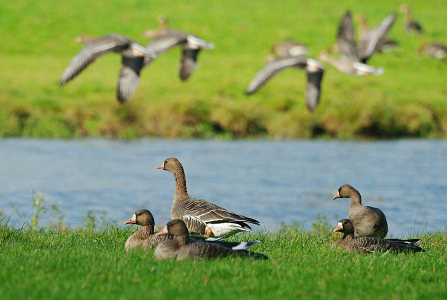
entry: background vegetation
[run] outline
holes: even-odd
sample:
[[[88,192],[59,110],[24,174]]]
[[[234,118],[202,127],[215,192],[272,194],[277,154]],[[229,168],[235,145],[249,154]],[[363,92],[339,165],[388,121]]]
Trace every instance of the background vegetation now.
[[[262,66],[272,44],[285,39],[294,39],[310,46],[312,56],[316,56],[334,43],[338,21],[346,9],[367,15],[371,27],[400,6],[400,1],[379,1],[373,3],[352,0],[328,1],[279,1],[257,0],[235,1],[180,0],[78,1],[41,1],[20,0],[0,2],[0,33],[4,42],[0,46],[0,136],[63,137],[101,136],[119,138],[136,138],[141,136],[223,138],[265,137],[283,138],[316,137],[357,138],[431,137],[445,138],[447,134],[447,91],[445,64],[415,52],[422,42],[447,41],[447,3],[442,0],[425,1],[413,0],[407,2],[414,10],[414,17],[423,24],[425,31],[422,36],[408,36],[403,29],[403,18],[401,14],[389,36],[401,44],[400,50],[374,56],[369,64],[384,67],[385,75],[377,77],[356,77],[344,74],[329,66],[323,82],[323,93],[320,105],[312,115],[306,110],[304,101],[305,73],[291,69],[281,73],[253,96],[246,96],[244,90],[252,78]],[[200,53],[200,67],[185,84],[178,79],[179,48],[162,55],[142,73],[140,85],[134,97],[125,105],[119,105],[115,99],[115,91],[121,58],[112,54],[99,59],[76,79],[63,88],[57,87],[57,81],[81,46],[74,42],[75,37],[84,34],[99,36],[111,33],[119,33],[133,38],[143,44],[148,42],[141,35],[145,29],[157,27],[156,16],[164,13],[170,20],[172,27],[188,31],[215,43],[216,49]]]

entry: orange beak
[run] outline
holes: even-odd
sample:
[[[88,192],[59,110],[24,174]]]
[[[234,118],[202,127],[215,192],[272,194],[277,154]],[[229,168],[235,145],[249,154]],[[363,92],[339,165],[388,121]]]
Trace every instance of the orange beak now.
[[[158,169],[164,169],[164,163],[161,164],[161,165],[156,168]]]
[[[136,221],[133,220],[132,217],[124,223],[125,225],[128,224],[136,224]]]
[[[344,229],[342,227],[338,225],[338,226],[335,227],[333,231],[336,232],[340,232]]]
[[[155,234],[158,236],[163,235],[164,235],[168,234],[167,227],[166,225],[162,230]]]
[[[334,196],[332,200],[334,200],[338,198],[340,198],[340,196],[338,192],[336,192],[338,193]]]

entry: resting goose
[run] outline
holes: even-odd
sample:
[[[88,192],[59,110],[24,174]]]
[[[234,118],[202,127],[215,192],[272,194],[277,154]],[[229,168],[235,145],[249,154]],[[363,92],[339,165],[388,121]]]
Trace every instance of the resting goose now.
[[[260,88],[277,73],[289,67],[292,67],[306,71],[307,79],[306,89],[305,93],[307,107],[312,113],[318,105],[321,93],[321,84],[325,68],[320,62],[305,56],[289,56],[287,57],[282,57],[274,58],[261,69],[250,83],[246,91],[247,94],[252,94]]]
[[[428,43],[430,44],[425,44],[423,45],[418,49],[418,53],[425,53],[430,56],[434,58],[439,60],[443,60],[446,56],[447,51],[447,47],[445,44],[439,43]]]
[[[402,4],[400,7],[400,12],[404,14],[405,14],[405,18],[404,25],[405,31],[409,34],[415,33],[420,35],[423,31],[421,24],[413,19],[412,16],[412,12],[410,7],[406,4]]]
[[[176,183],[176,187],[173,204],[171,211],[171,219],[182,219],[186,224],[190,232],[201,234],[206,234],[206,236],[229,236],[241,231],[251,231],[251,227],[247,223],[259,225],[259,221],[235,213],[202,199],[191,198],[187,191],[185,174],[182,164],[175,158],[167,158],[157,169],[169,171],[173,173]]]
[[[153,52],[159,55],[176,46],[180,46],[182,50],[182,53],[180,65],[180,71],[179,76],[182,81],[186,81],[195,69],[196,68],[198,55],[202,49],[214,49],[214,44],[201,39],[194,35],[183,31],[169,29],[167,23],[167,19],[165,18],[158,22],[160,22],[163,26],[159,29],[153,30],[148,30],[143,33],[143,36],[149,38],[153,38],[146,47],[148,51]],[[154,59],[147,59],[145,65],[151,63]]]
[[[361,61],[366,61],[373,53],[378,41],[381,31],[373,35],[371,41],[363,51],[362,56],[360,56],[358,47],[354,37],[354,29],[351,15],[349,11],[347,11],[340,21],[338,29],[337,38],[338,47],[340,54],[339,58],[331,57],[327,51],[322,52],[319,57],[320,60],[331,64],[340,71],[348,74],[357,75],[365,75],[369,74],[378,75],[383,75],[383,69],[370,66],[363,63]],[[385,31],[386,27],[381,29]]]
[[[64,72],[59,82],[60,87],[76,77],[80,73],[88,66],[98,58],[110,52],[115,52],[120,54],[122,58],[122,66],[120,71],[117,89],[117,98],[120,103],[126,102],[134,93],[138,85],[140,73],[144,65],[144,61],[155,55],[152,52],[134,41],[124,36],[117,34],[112,34],[96,38],[84,35],[75,40],[86,44],[73,59]]]
[[[170,240],[161,243],[154,251],[154,257],[158,259],[175,259],[179,260],[202,258],[213,258],[224,257],[234,255],[245,257],[250,257],[258,259],[267,259],[267,256],[260,254],[248,251],[245,249],[228,248],[218,244],[201,241],[190,243],[188,238],[189,233],[185,223],[179,219],[175,219],[167,223],[167,224],[163,231],[159,232],[158,235],[167,234]]]
[[[349,209],[349,218],[353,223],[355,230],[355,235],[360,237],[373,236],[383,238],[385,237],[388,231],[388,227],[386,218],[384,214],[380,209],[368,206],[363,206],[360,193],[353,187],[350,185],[346,184],[339,187],[337,194],[333,198],[333,200],[340,198],[351,198],[351,203]]]
[[[149,210],[145,209],[140,209],[135,212],[130,219],[123,224],[136,224],[142,226],[141,230],[134,233],[126,240],[125,247],[126,251],[133,250],[133,249],[142,248],[145,250],[156,246],[160,243],[167,240],[168,238],[167,236],[159,235],[154,235],[154,220],[153,216]]]
[[[154,234],[154,218],[150,211],[146,209],[140,209],[133,214],[124,224],[134,224],[139,225],[143,228],[141,230],[132,234],[126,241],[125,246],[126,251],[141,248],[145,250],[158,246],[162,242],[168,240],[168,236],[163,234]],[[200,242],[205,241],[209,243],[214,243],[224,247],[231,248],[235,250],[246,250],[253,245],[259,243],[259,241],[237,242],[231,242],[218,239],[206,239],[200,236],[190,236],[188,240],[189,243]]]
[[[370,253],[376,251],[412,252],[420,252],[424,250],[417,245],[421,240],[419,239],[402,240],[398,239],[385,239],[373,237],[354,237],[354,231],[355,225],[348,219],[341,219],[333,232],[341,232],[344,234],[342,238],[336,241],[334,245],[351,252]]]

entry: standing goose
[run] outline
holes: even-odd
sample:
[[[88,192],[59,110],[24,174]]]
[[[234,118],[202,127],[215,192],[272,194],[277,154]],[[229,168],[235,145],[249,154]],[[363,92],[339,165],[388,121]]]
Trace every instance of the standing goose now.
[[[158,246],[162,242],[168,240],[168,236],[163,234],[154,234],[154,218],[150,211],[146,209],[139,209],[124,224],[134,224],[139,225],[143,228],[141,230],[132,234],[126,241],[125,246],[126,251],[141,248],[145,250]],[[202,242],[214,243],[224,247],[230,248],[236,250],[246,250],[253,245],[259,243],[259,241],[235,242],[223,241],[219,239],[206,239],[200,236],[190,236],[188,240],[189,243]]]
[[[385,239],[373,237],[354,237],[354,231],[355,227],[350,219],[341,219],[333,232],[341,232],[344,234],[342,238],[336,241],[334,245],[351,252],[370,253],[376,251],[412,252],[421,252],[425,251],[417,245],[421,240],[419,239],[402,240],[398,239]]]
[[[64,85],[75,77],[99,57],[110,52],[115,52],[120,54],[122,58],[122,66],[120,71],[117,89],[117,98],[120,103],[126,102],[134,93],[138,85],[140,72],[144,65],[144,60],[154,55],[144,47],[132,40],[124,36],[116,34],[111,34],[102,37],[96,38],[85,36],[77,38],[77,42],[84,42],[85,46],[78,52],[64,72],[59,82],[60,86]]]
[[[413,19],[412,16],[412,12],[410,7],[406,4],[402,4],[400,7],[400,12],[404,14],[405,14],[405,18],[404,25],[405,31],[409,34],[415,33],[420,35],[423,31],[421,24]]]
[[[271,78],[280,71],[289,67],[294,67],[298,69],[305,70],[307,77],[306,91],[305,92],[307,108],[312,112],[318,105],[321,93],[321,81],[322,81],[325,68],[320,62],[305,56],[289,56],[287,57],[282,57],[274,58],[261,69],[250,83],[246,91],[247,94],[252,94],[260,88]]]
[[[335,58],[329,55],[327,51],[322,52],[319,57],[320,60],[331,64],[340,71],[348,74],[357,75],[365,75],[369,74],[378,75],[383,75],[383,68],[376,68],[362,63],[354,36],[354,29],[351,15],[349,11],[347,11],[340,21],[337,34],[337,41],[340,54],[340,58]],[[367,50],[375,49],[376,44],[372,43],[368,46]],[[377,38],[373,39],[378,42]]]
[[[201,241],[190,243],[189,240],[189,233],[185,223],[179,219],[175,219],[167,223],[167,224],[163,231],[159,232],[158,235],[167,234],[169,238],[169,240],[162,243],[154,250],[154,258],[167,260],[175,258],[180,261],[185,259],[208,258],[226,257],[231,255],[235,255],[243,257],[250,257],[258,259],[267,259],[267,256],[260,254],[248,251],[245,249],[228,248],[218,244]]]
[[[156,168],[172,172],[176,183],[176,187],[173,204],[171,211],[171,219],[182,219],[186,224],[190,232],[201,234],[206,234],[206,236],[229,236],[241,231],[251,231],[251,227],[247,223],[259,225],[259,221],[235,213],[202,199],[192,198],[187,194],[186,180],[183,167],[179,161],[175,158],[169,158]]]
[[[430,56],[436,59],[440,60],[444,60],[446,56],[447,52],[447,47],[445,44],[439,43],[428,43],[430,44],[425,44],[423,45],[418,49],[418,53],[425,53]]]
[[[196,68],[198,55],[202,49],[214,49],[214,44],[201,39],[194,35],[183,31],[169,29],[166,17],[160,18],[159,16],[159,21],[163,27],[155,30],[148,30],[143,33],[143,36],[149,38],[153,38],[146,47],[148,51],[153,52],[159,55],[176,46],[180,46],[182,51],[179,76],[182,81],[186,81],[195,69]],[[145,66],[154,60],[153,59],[149,59],[145,61]]]
[[[346,184],[339,187],[337,194],[333,198],[333,200],[340,198],[351,198],[351,203],[349,209],[349,218],[353,223],[355,230],[355,235],[361,237],[373,236],[383,238],[385,237],[388,231],[388,227],[386,218],[384,214],[380,209],[368,206],[363,206],[360,193],[353,187],[350,185]]]

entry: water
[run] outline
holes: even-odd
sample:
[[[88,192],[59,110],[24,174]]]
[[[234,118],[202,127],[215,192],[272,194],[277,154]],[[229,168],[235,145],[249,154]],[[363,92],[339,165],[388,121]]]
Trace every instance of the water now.
[[[65,224],[77,227],[85,224],[84,219],[88,211],[104,211],[108,217],[122,221],[127,220],[136,209],[147,208],[151,210],[158,225],[168,221],[175,187],[172,173],[156,169],[167,157],[177,157],[184,164],[190,196],[202,198],[239,213],[258,219],[266,229],[278,227],[282,223],[300,222],[308,229],[317,215],[327,216],[329,222],[335,226],[338,220],[348,216],[349,199],[331,200],[340,185],[348,183],[354,186],[361,192],[364,204],[380,208],[386,213],[391,235],[406,236],[410,233],[443,230],[447,222],[447,141],[408,140],[377,142],[299,141],[216,141],[144,140],[128,142],[96,139],[78,140],[14,139],[1,139],[0,144],[0,207],[10,219],[10,223],[20,225],[20,221],[11,204],[15,202],[20,212],[30,218],[32,211],[31,191],[43,192],[48,204],[56,204],[66,215]]]

